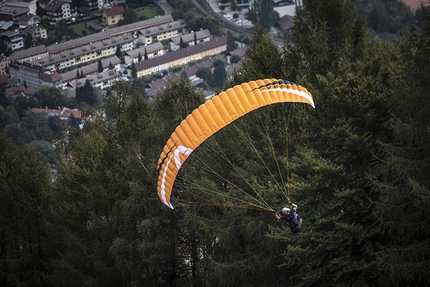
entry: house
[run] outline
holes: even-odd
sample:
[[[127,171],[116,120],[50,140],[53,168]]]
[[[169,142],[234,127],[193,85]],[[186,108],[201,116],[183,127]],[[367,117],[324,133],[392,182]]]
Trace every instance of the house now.
[[[77,9],[75,5],[71,3],[63,1],[55,0],[53,1],[52,1],[47,5],[44,8],[47,14],[48,19],[52,22],[56,22],[67,19],[77,16]]]
[[[150,44],[157,41],[161,41],[173,38],[177,36],[182,35],[184,30],[186,26],[185,22],[182,20],[178,20],[180,21],[176,21],[145,29],[141,29],[139,32],[139,39],[142,43],[146,44]]]
[[[29,49],[27,49],[14,52],[13,54],[9,56],[10,60],[13,61],[25,62],[29,62],[43,58],[45,58],[49,56],[48,50],[46,46],[44,45],[40,45]]]
[[[90,11],[96,11],[102,9],[106,1],[104,0],[84,0],[83,2],[83,6],[79,9]]]
[[[33,40],[47,39],[48,37],[47,29],[39,26],[29,26],[25,28],[23,32],[31,35]]]
[[[71,87],[74,89],[78,86],[75,84],[77,80],[77,75],[90,76],[94,76],[98,74],[98,63],[96,62],[89,65],[81,67],[77,69],[66,72],[61,74],[62,80],[63,89],[68,89],[66,88]],[[102,59],[101,62],[102,62],[103,72],[107,72],[107,75],[110,75],[109,79],[113,77],[113,74],[115,74],[115,77],[117,73],[120,69],[120,65],[121,61],[116,55],[111,57]],[[113,66],[114,73],[108,71],[111,71],[110,66]],[[97,80],[101,78],[97,78],[96,81],[90,82],[93,84],[99,81]],[[108,78],[107,76],[104,78]],[[105,84],[107,83],[102,83]]]
[[[119,21],[123,19],[124,9],[122,6],[117,6],[113,7],[109,7],[103,10],[102,17],[102,23],[108,26],[110,26],[117,25]]]
[[[162,78],[149,83],[146,86],[147,90],[146,91],[146,96],[149,100],[153,100],[159,90],[165,87],[169,79],[176,79],[181,78],[184,72],[194,86],[197,86],[204,81],[196,76],[198,69],[205,68],[212,69],[216,61],[220,60],[224,62],[224,57],[220,55],[216,55],[203,61],[189,66],[177,72]],[[213,96],[213,91],[209,93]]]
[[[4,87],[8,85],[9,84],[9,80],[6,75],[2,74],[0,74],[0,86],[3,86]]]
[[[14,31],[18,29],[18,25],[14,22],[12,21],[8,21],[0,20],[0,30],[4,31],[11,30],[9,31]]]
[[[228,52],[227,57],[227,64],[231,64],[231,57],[234,56],[240,56],[238,57],[242,58],[244,57],[246,53],[247,47],[244,47]]]
[[[48,59],[50,56],[58,54],[74,52],[77,48],[86,48],[88,53],[93,50],[88,50],[88,46],[97,43],[112,43],[113,40],[121,36],[124,37],[129,37],[129,41],[131,42],[130,46],[134,46],[133,42],[139,30],[146,28],[152,27],[173,21],[172,15],[168,14],[163,16],[153,18],[137,22],[122,26],[111,28],[107,31],[96,33],[57,44],[50,45],[47,47],[44,45],[37,46],[30,49],[22,50],[14,52],[10,57],[11,60],[15,60],[20,62],[29,61],[36,61],[44,58]],[[87,60],[95,60],[90,55]],[[85,60],[81,59],[78,64],[85,62]],[[124,48],[124,51],[132,50]],[[122,41],[122,45],[124,45],[124,41]]]
[[[25,90],[26,90],[25,86],[21,85],[17,86],[11,87],[5,89],[5,93],[7,97],[25,96]]]
[[[20,30],[22,30],[29,26],[35,26],[39,24],[40,22],[38,16],[36,16],[31,14],[27,14],[21,16],[17,22],[16,20],[17,25],[18,25]]]
[[[1,41],[9,48],[13,51],[24,47],[24,39],[20,35],[18,32],[7,31],[2,33],[1,32],[0,37]]]
[[[99,59],[115,55],[118,46],[123,51],[129,51],[134,47],[133,38],[130,34],[122,34],[124,35],[112,37],[104,41],[90,42],[86,45],[82,46],[80,45],[82,38],[73,40],[76,44],[74,49],[67,50],[63,49],[58,53],[51,52],[58,49],[56,47],[66,43],[48,46],[49,56],[45,58],[41,58],[32,62],[33,64],[40,65],[49,70],[61,70]],[[94,36],[93,39],[97,39]]]
[[[0,57],[0,75],[6,75],[7,73],[8,68],[10,61],[8,57],[4,56],[4,54],[1,54]]]
[[[82,114],[80,110],[74,109],[65,108],[61,109],[57,109],[37,108],[33,108],[32,107],[31,112],[38,113],[42,113],[46,115],[47,116],[53,116],[58,117],[63,121],[68,121],[73,116],[79,125],[81,122]]]
[[[138,78],[148,75],[158,73],[171,68],[184,65],[188,63],[200,60],[206,57],[211,57],[226,51],[227,45],[227,36],[221,36],[221,37],[213,39],[207,42],[200,43],[191,47],[171,52],[158,57],[139,62],[140,63],[135,64]]]
[[[280,18],[276,24],[283,30],[286,31],[292,28],[294,24],[294,17],[290,15],[284,15],[284,16]]]
[[[5,2],[4,4],[3,2],[0,8],[0,21],[14,21],[18,20],[21,16],[25,15],[30,12],[30,10],[27,6],[27,8],[23,7],[17,7],[12,5],[10,5],[14,3],[9,3]]]
[[[41,85],[46,85],[55,86],[61,89],[62,83],[62,79],[60,75],[56,72],[53,73],[43,67],[42,66],[24,62],[24,63],[14,61],[9,64],[10,80],[20,84],[24,84],[30,87],[38,87]]]
[[[56,86],[57,88],[61,89],[62,87],[62,78],[60,74],[56,72],[45,71],[39,74],[40,85]]]
[[[124,61],[126,65],[130,65],[134,62],[135,63],[139,62],[139,56],[140,54],[141,60],[144,60],[146,54],[149,60],[150,59],[159,56],[160,56],[164,54],[164,49],[163,45],[159,42],[155,42],[155,43],[140,47],[127,52],[124,56]]]
[[[212,37],[210,31],[207,29],[204,30],[201,30],[193,33],[185,34],[184,35],[175,37],[170,40],[170,46],[172,51],[176,51],[180,48],[181,38],[183,42],[183,43],[187,45],[188,46],[194,46],[196,41],[198,43],[210,41]]]

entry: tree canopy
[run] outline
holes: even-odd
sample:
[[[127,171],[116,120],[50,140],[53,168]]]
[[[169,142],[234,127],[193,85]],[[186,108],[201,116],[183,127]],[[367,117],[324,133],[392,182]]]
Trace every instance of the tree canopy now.
[[[308,0],[295,17],[295,28],[291,33],[292,42],[280,48],[271,41],[263,26],[256,26],[252,42],[236,71],[220,90],[251,80],[266,78],[284,79],[306,87],[313,95],[316,107],[293,103],[266,106],[238,119],[204,141],[184,163],[173,187],[175,209],[171,210],[161,203],[156,193],[158,160],[166,141],[184,118],[205,101],[205,94],[187,79],[169,80],[152,101],[145,99],[143,80],[130,84],[118,81],[102,105],[84,111],[84,129],[68,130],[69,137],[56,150],[57,168],[51,171],[41,156],[59,125],[36,114],[26,114],[30,104],[22,99],[1,99],[0,168],[0,283],[5,286],[358,286],[428,286],[429,194],[428,158],[429,154],[429,11],[423,11],[421,26],[410,29],[395,43],[380,42],[367,32],[365,18],[357,14],[351,1],[343,0],[322,1]],[[273,217],[290,201],[297,203],[304,230],[293,235],[288,227]],[[27,145],[12,135],[22,135],[32,146]],[[210,71],[203,69],[198,73],[209,78]],[[38,134],[45,142],[35,140]],[[218,62],[214,70],[224,65]]]

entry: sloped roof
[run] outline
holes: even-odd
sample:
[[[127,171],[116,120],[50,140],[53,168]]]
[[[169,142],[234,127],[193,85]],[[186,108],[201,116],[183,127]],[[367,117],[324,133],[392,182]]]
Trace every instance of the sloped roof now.
[[[229,52],[229,54],[230,56],[237,55],[241,57],[245,56],[247,48],[248,47],[241,47],[243,48],[236,49]]]
[[[10,81],[9,80],[6,75],[2,74],[0,74],[0,84],[6,84]]]
[[[146,60],[140,62],[135,65],[137,71],[139,71],[162,64],[194,54],[209,50],[227,44],[227,36],[221,36],[221,37],[213,39],[207,42],[200,43],[196,45],[186,48],[171,52],[158,57]]]
[[[121,6],[113,6],[115,7],[111,7],[104,9],[104,13],[108,16],[118,15],[119,14],[123,14],[124,12],[124,8]]]
[[[41,73],[39,74],[39,78],[46,82],[54,83],[58,81],[62,80],[62,78],[60,74],[56,72],[55,72],[51,74],[47,73]]]
[[[293,21],[294,17],[289,15],[285,15],[279,19],[277,23],[283,30],[287,30],[293,27],[294,23]]]
[[[5,89],[6,95],[11,96],[16,95],[14,94],[19,94],[25,91],[26,90],[25,86],[21,85],[20,86],[10,87]]]
[[[32,34],[40,28],[37,26],[28,26],[24,29],[24,33],[27,33]]]
[[[175,43],[177,45],[179,45],[180,41],[181,37],[183,41],[183,42],[187,43],[188,42],[194,41],[194,35],[196,35],[197,40],[208,37],[211,37],[211,34],[209,30],[207,29],[203,30],[201,30],[194,33],[190,33],[172,38],[171,41]]]

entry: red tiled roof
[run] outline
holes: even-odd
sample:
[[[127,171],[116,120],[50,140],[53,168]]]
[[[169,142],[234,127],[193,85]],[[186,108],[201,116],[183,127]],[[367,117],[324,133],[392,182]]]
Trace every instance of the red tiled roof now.
[[[124,8],[121,6],[117,6],[113,7],[110,7],[105,9],[104,12],[105,12],[107,16],[117,15],[119,14],[123,14],[124,12]]]
[[[26,90],[25,86],[21,85],[20,86],[14,87],[10,87],[5,90],[7,95],[11,96],[12,95],[19,94],[17,93],[24,92]]]
[[[45,73],[41,73],[39,76],[40,78],[46,82],[54,83],[58,81],[62,80],[62,78],[60,74],[56,72],[55,72],[51,74]]]
[[[5,84],[9,82],[9,80],[6,75],[2,74],[0,76],[0,84]]]

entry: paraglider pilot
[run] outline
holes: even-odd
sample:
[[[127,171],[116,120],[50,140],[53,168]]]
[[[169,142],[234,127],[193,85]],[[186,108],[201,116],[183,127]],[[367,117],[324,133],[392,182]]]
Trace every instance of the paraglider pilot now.
[[[283,220],[287,223],[290,228],[292,233],[297,233],[301,231],[302,229],[302,219],[300,218],[299,220],[297,213],[297,205],[295,204],[290,203],[291,205],[291,209],[286,207],[285,206],[282,210],[282,215],[279,214],[275,212],[275,216],[276,220]]]

